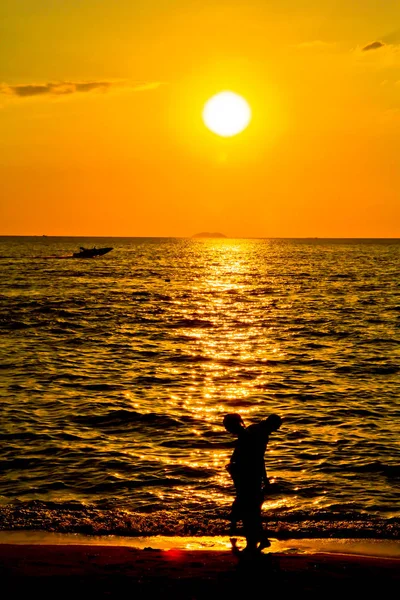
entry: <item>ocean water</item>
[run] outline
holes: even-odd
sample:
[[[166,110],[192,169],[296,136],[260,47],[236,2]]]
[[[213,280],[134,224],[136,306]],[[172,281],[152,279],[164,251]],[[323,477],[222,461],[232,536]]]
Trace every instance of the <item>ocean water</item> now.
[[[276,412],[285,419],[281,430],[271,436],[265,466],[274,485],[262,508],[265,524],[275,538],[352,537],[400,539],[400,240],[108,238],[58,238],[44,237],[0,237],[0,530],[26,530],[128,536],[159,535],[226,535],[233,488],[226,468],[234,440],[221,426],[225,412],[240,412],[248,425]],[[113,246],[112,252],[100,258],[80,260],[66,258],[81,246]]]

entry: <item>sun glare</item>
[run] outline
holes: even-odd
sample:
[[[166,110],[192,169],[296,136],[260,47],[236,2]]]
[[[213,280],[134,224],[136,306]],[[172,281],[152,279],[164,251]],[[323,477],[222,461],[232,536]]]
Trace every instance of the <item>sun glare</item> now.
[[[209,99],[205,105],[203,111],[203,120],[208,129],[220,136],[225,137],[233,136],[243,131],[249,124],[251,117],[251,110],[246,100],[236,93],[229,91],[223,91]]]

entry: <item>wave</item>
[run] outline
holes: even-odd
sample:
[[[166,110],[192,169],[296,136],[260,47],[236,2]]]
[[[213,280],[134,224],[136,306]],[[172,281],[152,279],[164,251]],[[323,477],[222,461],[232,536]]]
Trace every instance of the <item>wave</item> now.
[[[100,415],[75,415],[71,417],[71,421],[85,425],[89,425],[99,427],[107,427],[111,425],[125,426],[129,425],[144,424],[162,429],[167,429],[171,427],[179,427],[183,425],[182,420],[187,422],[192,419],[188,418],[179,420],[169,416],[156,413],[142,413],[130,410],[119,409],[108,411]]]
[[[400,370],[399,366],[392,364],[384,364],[386,365],[378,364],[373,365],[366,363],[354,365],[343,365],[335,367],[334,371],[337,373],[351,374],[380,375],[387,375],[396,374]]]
[[[189,329],[200,328],[210,328],[214,327],[214,323],[208,320],[201,319],[197,318],[189,318],[185,319],[181,319],[167,323],[165,326],[170,329],[191,328]]]
[[[159,535],[183,536],[188,535],[224,535],[228,536],[229,510],[190,510],[184,515],[162,510],[157,505],[156,510],[139,512],[84,505],[77,501],[63,503],[32,501],[22,501],[12,505],[0,505],[0,530],[35,530],[65,533],[84,533],[88,535],[114,535],[131,537]],[[332,511],[315,511],[309,512],[299,511],[295,514],[282,511],[277,511],[264,515],[263,520],[271,536],[280,539],[297,538],[346,538],[399,539],[400,533],[400,519],[391,519],[387,521],[378,518],[366,517],[362,512],[348,511],[346,515]]]

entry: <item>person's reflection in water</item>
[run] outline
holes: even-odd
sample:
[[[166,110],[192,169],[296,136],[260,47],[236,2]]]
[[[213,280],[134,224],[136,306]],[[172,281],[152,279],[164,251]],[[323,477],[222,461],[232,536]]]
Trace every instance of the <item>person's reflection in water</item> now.
[[[266,419],[256,424],[245,427],[242,419],[236,412],[225,415],[223,423],[227,431],[238,436],[235,448],[227,468],[231,475],[235,486],[236,497],[232,505],[230,534],[235,533],[237,521],[242,520],[244,533],[246,540],[246,553],[253,553],[271,545],[262,526],[261,511],[265,493],[270,485],[265,466],[264,456],[270,435],[279,429],[282,423],[282,418],[273,413]]]

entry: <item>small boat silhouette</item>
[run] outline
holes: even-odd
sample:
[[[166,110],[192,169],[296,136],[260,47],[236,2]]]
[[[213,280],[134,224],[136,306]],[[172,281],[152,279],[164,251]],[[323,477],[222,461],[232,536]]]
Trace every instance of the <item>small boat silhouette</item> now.
[[[113,250],[113,248],[111,247],[98,248],[94,247],[90,249],[88,248],[80,247],[80,251],[78,252],[73,253],[72,258],[92,258],[96,257],[101,256]]]

